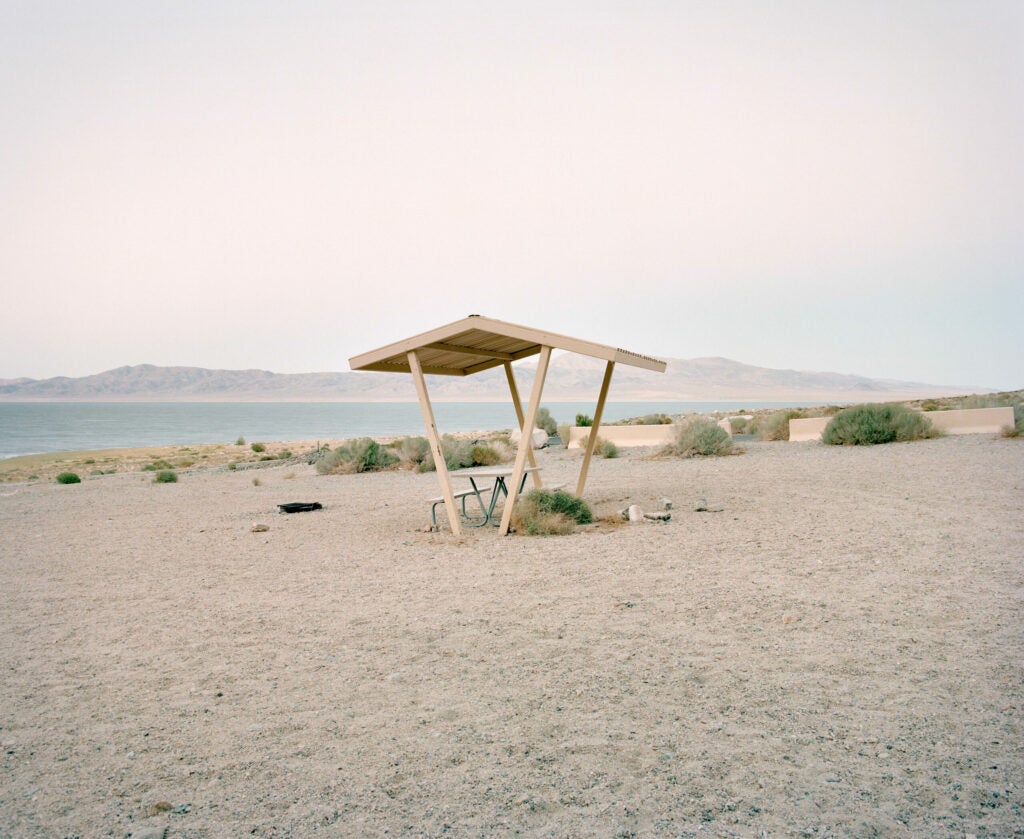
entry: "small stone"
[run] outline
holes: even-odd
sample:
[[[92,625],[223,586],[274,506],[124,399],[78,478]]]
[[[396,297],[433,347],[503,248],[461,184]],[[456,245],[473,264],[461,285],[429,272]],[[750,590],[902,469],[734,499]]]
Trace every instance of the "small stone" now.
[[[265,532],[270,530],[270,526],[264,523],[254,523],[251,528],[251,532]]]
[[[161,814],[173,810],[173,806],[170,802],[164,801],[159,801],[150,805],[146,808],[145,815],[149,817]]]
[[[707,500],[704,498],[699,498],[695,510],[697,512],[703,512],[707,510]]]
[[[673,506],[672,500],[666,497],[664,497],[659,500],[663,510],[671,510]]]
[[[428,533],[435,532],[438,530],[438,526],[431,524],[427,524],[421,528],[421,532]]]
[[[645,513],[643,518],[653,521],[668,521],[671,517],[671,513],[667,512],[663,512],[659,513]]]
[[[787,614],[783,616],[782,621],[783,625],[789,625],[795,622],[796,618],[792,615]]]
[[[634,504],[629,506],[628,511],[628,520],[633,523],[642,521],[644,517],[643,512],[639,506]]]

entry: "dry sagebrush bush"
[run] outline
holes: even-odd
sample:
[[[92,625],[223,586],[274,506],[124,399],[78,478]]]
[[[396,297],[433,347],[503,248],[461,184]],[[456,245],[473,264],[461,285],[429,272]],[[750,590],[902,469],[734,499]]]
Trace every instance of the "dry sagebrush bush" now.
[[[724,456],[734,453],[732,437],[724,429],[711,420],[700,418],[679,424],[676,439],[659,451],[659,454],[684,458],[718,456]]]
[[[902,404],[888,403],[858,405],[843,410],[836,414],[826,427],[822,435],[822,442],[831,445],[871,445],[931,438],[940,435],[925,415]]]
[[[379,471],[387,468],[398,461],[398,456],[370,438],[359,438],[345,443],[328,453],[317,462],[316,469],[321,474],[335,474],[358,473],[369,471]]]
[[[577,524],[590,524],[593,520],[593,514],[585,501],[562,490],[535,489],[517,499],[512,519],[513,525],[517,531],[529,535],[566,535],[574,532]]]

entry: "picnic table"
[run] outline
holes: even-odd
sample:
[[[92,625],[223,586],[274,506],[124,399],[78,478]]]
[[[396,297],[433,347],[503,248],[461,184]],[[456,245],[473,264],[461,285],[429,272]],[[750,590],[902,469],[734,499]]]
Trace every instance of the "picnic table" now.
[[[451,472],[452,477],[468,478],[472,488],[453,493],[453,497],[461,501],[461,512],[469,526],[478,527],[493,522],[494,511],[499,495],[509,496],[506,479],[512,476],[514,471],[512,466]],[[471,515],[466,511],[466,500],[474,496],[481,510],[481,516]],[[525,468],[519,490],[521,494],[529,474],[541,470],[540,466],[530,466]],[[444,497],[431,499],[431,507],[432,524],[436,526],[436,507],[444,503]],[[485,502],[483,495],[490,493],[490,503]],[[493,485],[488,486],[487,482],[493,479]]]

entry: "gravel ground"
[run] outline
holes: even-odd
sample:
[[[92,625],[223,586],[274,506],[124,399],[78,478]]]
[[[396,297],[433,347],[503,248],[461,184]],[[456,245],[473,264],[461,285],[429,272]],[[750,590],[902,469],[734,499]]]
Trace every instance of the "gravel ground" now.
[[[601,836],[1023,836],[1024,442],[968,435],[869,448],[829,448],[816,443],[749,443],[741,456],[703,460],[653,460],[637,449],[592,465],[586,496],[604,521],[562,538],[499,537],[492,527],[455,536],[423,532],[437,477],[404,472],[322,477],[310,467],[290,465],[245,474],[220,468],[186,472],[172,485],[138,473],[97,476],[77,485],[11,483],[0,486],[0,742],[0,837]],[[572,483],[581,461],[577,452],[539,451],[546,481]],[[675,503],[668,523],[617,524],[615,513],[632,502],[652,511],[664,495]],[[275,507],[285,501],[321,501],[324,510],[284,517]],[[722,512],[695,512],[701,497]]]

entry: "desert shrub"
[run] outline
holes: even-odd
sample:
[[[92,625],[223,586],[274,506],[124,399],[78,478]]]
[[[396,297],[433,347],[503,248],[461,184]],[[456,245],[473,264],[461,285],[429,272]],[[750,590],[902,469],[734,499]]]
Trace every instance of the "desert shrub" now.
[[[1024,403],[1019,402],[1013,405],[1015,423],[1012,428],[1008,428],[1005,436],[1012,437],[1017,437],[1024,436]]]
[[[517,530],[528,535],[564,535],[573,532],[577,524],[587,524],[593,522],[593,515],[585,501],[562,490],[554,490],[535,489],[518,498],[513,518],[513,523]]]
[[[491,465],[508,459],[508,449],[506,444],[496,441],[494,445],[483,444],[446,434],[441,437],[441,445],[447,469],[452,471],[474,466]],[[424,459],[418,469],[423,472],[435,470],[433,454],[428,450]]]
[[[729,419],[730,426],[733,434],[741,434],[747,431],[750,421],[747,416],[736,416]]]
[[[178,479],[176,472],[169,470],[160,470],[154,476],[154,483],[175,483]]]
[[[456,470],[472,466],[474,462],[473,457],[473,444],[470,440],[459,438],[447,434],[442,436],[441,445],[446,465],[449,470]]]
[[[549,436],[556,434],[558,426],[556,420],[552,417],[548,408],[541,406],[538,410],[537,416],[535,422],[536,427],[540,428],[546,431]]]
[[[908,441],[938,436],[925,415],[899,403],[857,405],[840,411],[827,425],[822,436],[822,442],[831,445],[869,445]]]
[[[278,455],[278,459],[283,460],[288,460],[293,457],[293,453],[289,450],[286,449],[281,451]]]
[[[558,435],[562,441],[564,447],[568,447],[570,440],[571,428],[573,427],[568,424],[559,424],[557,427],[557,431]]]
[[[90,471],[90,476],[101,476],[105,474],[103,470],[97,469],[95,469]]]
[[[424,462],[430,456],[430,449],[428,441],[423,436],[415,436],[411,437],[404,437],[397,441],[395,448],[402,466],[409,469],[414,469],[425,471],[422,467]]]
[[[473,446],[471,450],[473,465],[488,466],[494,465],[502,462],[503,456],[498,450],[491,446],[483,444],[478,444]]]
[[[789,420],[803,417],[803,413],[798,410],[785,410],[771,413],[758,424],[758,436],[761,441],[789,441]]]
[[[259,477],[254,477],[252,480],[252,484],[257,487],[261,485],[261,481]]]
[[[95,464],[95,459],[91,458],[89,458],[85,460],[84,461],[85,464],[90,465]]]
[[[610,459],[617,458],[619,455],[619,449],[613,441],[609,440],[604,440],[599,437],[597,443],[597,450],[602,457]]]
[[[168,470],[173,468],[173,465],[165,459],[157,459],[150,463],[143,466],[141,471],[153,471]]]
[[[357,473],[382,470],[398,461],[398,456],[370,438],[359,438],[347,442],[329,452],[317,462],[316,467],[319,474],[336,474]]]
[[[654,413],[614,423],[616,425],[669,425],[673,423],[673,418],[667,414],[661,413]]]
[[[237,463],[233,461],[227,464],[227,468],[232,471],[236,470],[237,468]]]
[[[265,451],[265,444],[257,442],[251,444],[251,450],[256,453],[261,453]]]
[[[577,414],[575,419],[575,423],[577,427],[591,427],[593,424],[593,420],[589,415],[583,414]]]
[[[698,418],[680,424],[676,433],[676,439],[659,453],[685,458],[700,456],[723,456],[733,453],[733,442],[728,432],[709,419]]]
[[[56,476],[56,482],[62,484],[76,484],[81,482],[80,478],[76,473],[70,472],[62,472]]]
[[[260,463],[261,462],[266,462],[273,461],[278,459],[276,456],[267,454],[262,456],[258,459]]]
[[[246,445],[246,441],[244,437],[240,435],[237,439],[235,444],[238,446],[242,446]]]

